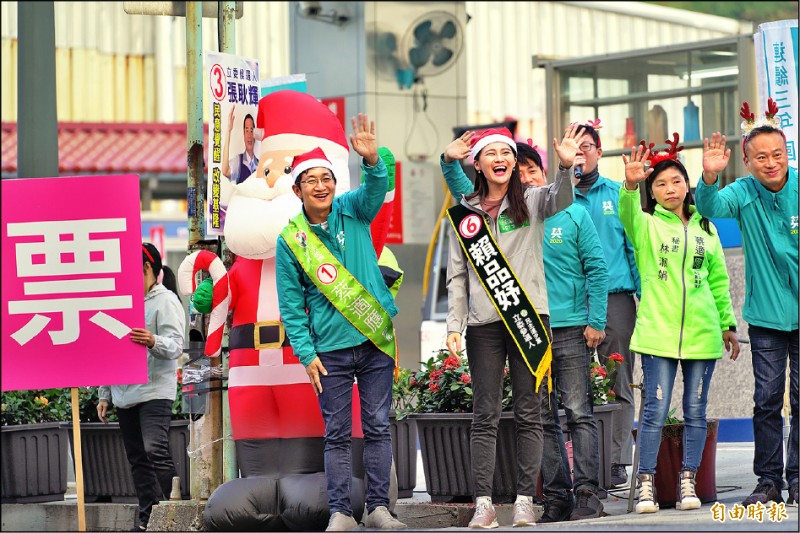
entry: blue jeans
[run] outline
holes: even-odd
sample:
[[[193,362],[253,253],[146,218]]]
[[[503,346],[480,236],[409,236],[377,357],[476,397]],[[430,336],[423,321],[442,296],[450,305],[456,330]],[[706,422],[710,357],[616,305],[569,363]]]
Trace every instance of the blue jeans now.
[[[583,334],[584,326],[553,328],[553,371],[555,388],[549,399],[543,394],[543,408],[544,447],[542,463],[543,492],[547,498],[569,499],[568,492],[572,489],[587,488],[596,494],[599,483],[599,450],[597,425],[593,413],[591,386],[589,381],[591,356]],[[574,483],[569,476],[569,466],[557,407],[555,389],[561,394],[573,447]]]
[[[783,440],[781,412],[785,390],[785,377],[788,353],[790,368],[790,395],[791,417],[790,432],[785,471],[787,480],[790,484],[798,481],[798,330],[787,332],[751,325],[749,329],[755,383],[753,424],[755,448],[753,470],[760,484],[769,480],[778,488],[782,487],[783,453],[782,445]]]
[[[706,360],[695,360],[677,359],[641,354],[645,393],[645,401],[643,419],[641,424],[639,473],[655,474],[658,451],[660,447],[662,427],[669,412],[673,387],[678,365],[681,365],[684,383],[683,401],[684,421],[682,470],[697,471],[702,457],[707,431],[706,412],[708,393],[716,359]]]
[[[466,347],[473,391],[473,418],[470,437],[471,466],[474,482],[475,497],[492,495],[494,469],[496,462],[496,442],[501,413],[505,361],[507,356],[512,385],[513,405],[517,450],[517,495],[535,496],[542,455],[542,425],[540,392],[546,388],[546,381],[537,393],[534,379],[520,352],[502,321],[498,321],[484,325],[468,326],[466,332]],[[542,322],[549,332],[549,316],[541,315]]]
[[[362,425],[364,437],[364,468],[367,480],[366,504],[368,512],[372,512],[377,506],[389,506],[389,487],[392,456],[389,416],[394,369],[394,360],[376,348],[374,344],[368,341],[358,346],[329,352],[317,353],[328,375],[319,375],[323,391],[319,394],[318,399],[326,429],[325,436],[324,462],[330,513],[340,512],[352,517],[353,511],[350,499],[352,470],[351,463],[352,412],[352,394],[354,379],[358,380]]]

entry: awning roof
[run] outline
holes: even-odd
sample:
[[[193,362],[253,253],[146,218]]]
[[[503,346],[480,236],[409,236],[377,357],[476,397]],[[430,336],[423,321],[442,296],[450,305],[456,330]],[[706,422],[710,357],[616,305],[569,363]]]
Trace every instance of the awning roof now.
[[[82,174],[119,174],[123,173],[177,175],[187,175],[187,124],[138,123],[76,123],[62,122],[58,124],[59,175]],[[0,143],[2,154],[2,173],[6,175],[17,174],[17,123],[3,122]],[[208,146],[208,131],[204,126],[204,146]]]

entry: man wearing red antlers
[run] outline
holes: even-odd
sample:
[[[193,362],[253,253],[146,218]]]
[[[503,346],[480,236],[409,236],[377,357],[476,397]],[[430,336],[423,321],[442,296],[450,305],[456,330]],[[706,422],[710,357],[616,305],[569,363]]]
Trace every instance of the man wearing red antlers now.
[[[756,490],[742,502],[744,506],[782,501],[783,473],[781,408],[784,396],[787,358],[790,368],[791,425],[785,471],[790,503],[798,501],[798,179],[797,170],[788,166],[787,142],[781,126],[776,103],[770,97],[766,114],[757,119],[745,101],[741,109],[742,147],[744,162],[751,174],[718,190],[718,176],[729,162],[730,150],[725,148],[725,136],[717,132],[704,142],[703,173],[696,192],[698,209],[704,216],[735,218],[741,228],[745,263],[746,288],[743,318],[748,322],[755,382],[753,423],[755,446],[753,470],[758,479]]]
[[[682,467],[676,483],[676,508],[680,510],[698,509],[702,504],[695,491],[695,476],[701,461],[707,433],[706,409],[709,387],[716,361],[723,356],[723,343],[735,361],[740,349],[735,335],[736,323],[729,290],[729,280],[722,247],[717,230],[709,220],[698,213],[692,202],[688,173],[679,158],[678,136],[676,132],[666,153],[651,152],[643,140],[640,147],[631,149],[630,160],[622,155],[625,166],[625,182],[620,190],[619,217],[634,248],[642,282],[642,293],[630,348],[640,354],[644,381],[644,410],[640,426],[639,500],[636,506],[636,513],[653,513],[659,510],[655,484],[656,465],[663,427],[668,414],[677,367],[681,367],[684,385],[682,402],[685,420]],[[646,189],[646,205],[641,206],[640,182],[644,182]]]

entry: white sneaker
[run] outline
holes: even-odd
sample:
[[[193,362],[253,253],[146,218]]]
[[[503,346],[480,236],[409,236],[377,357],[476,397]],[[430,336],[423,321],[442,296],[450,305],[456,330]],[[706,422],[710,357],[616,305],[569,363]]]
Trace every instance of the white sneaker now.
[[[473,517],[470,521],[468,527],[475,529],[483,529],[498,528],[499,525],[496,519],[496,512],[491,502],[487,503],[479,498],[475,508],[475,511]]]
[[[357,528],[358,524],[353,517],[340,512],[336,512],[331,515],[326,531],[350,531]]]
[[[681,471],[679,475],[678,484],[678,500],[676,503],[676,509],[681,510],[686,510],[699,509],[701,506],[701,500],[696,496],[695,489],[695,473],[690,471]]]
[[[654,483],[654,474],[639,473],[638,477],[639,485],[639,500],[635,507],[635,511],[637,514],[648,513],[655,513],[660,509],[656,499],[656,493]]]
[[[517,498],[513,508],[512,527],[524,527],[537,525],[536,524],[532,498],[528,497],[522,496]]]
[[[372,512],[368,514],[364,522],[364,526],[367,528],[388,530],[386,529],[403,529],[407,528],[407,525],[394,518],[385,506],[377,506]]]

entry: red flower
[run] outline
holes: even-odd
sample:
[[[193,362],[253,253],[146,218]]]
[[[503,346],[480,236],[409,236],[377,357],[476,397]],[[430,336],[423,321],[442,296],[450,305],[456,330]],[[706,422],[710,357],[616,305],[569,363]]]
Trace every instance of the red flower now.
[[[445,359],[443,366],[444,369],[454,369],[459,367],[461,363],[460,358],[454,356],[450,356]]]
[[[623,357],[619,353],[615,352],[616,353],[612,353],[609,357],[609,360],[616,361],[614,362],[620,363],[624,361]]]
[[[429,388],[431,392],[437,392],[439,389],[439,383],[435,381],[431,381],[430,385],[429,383]]]
[[[599,375],[600,376],[604,378],[607,377],[607,372],[605,368],[601,366],[597,366],[592,369],[593,374]]]
[[[464,371],[461,375],[461,382],[465,383],[466,384],[470,384],[471,380],[471,376],[465,372]]]
[[[414,387],[417,385],[417,380],[413,377],[412,376],[409,380],[409,387],[413,388]]]
[[[609,390],[607,394],[609,398],[609,399],[613,399],[616,396],[614,391],[613,390]]]
[[[441,370],[435,370],[430,372],[430,378],[431,382],[438,382],[442,375],[444,371],[440,369]]]
[[[509,367],[506,366],[504,369],[504,376],[507,376],[509,372]]]
[[[178,384],[179,383],[182,383],[182,368],[178,368],[176,371]]]

